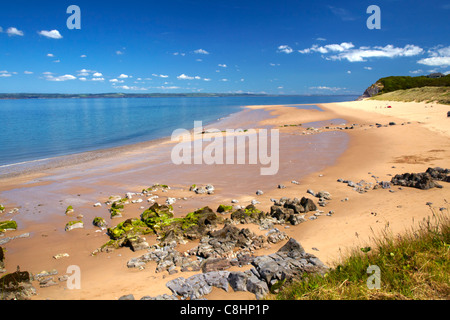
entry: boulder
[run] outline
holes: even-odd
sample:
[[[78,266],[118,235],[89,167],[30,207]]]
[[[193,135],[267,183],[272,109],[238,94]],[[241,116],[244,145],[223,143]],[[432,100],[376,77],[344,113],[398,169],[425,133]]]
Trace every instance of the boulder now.
[[[33,295],[36,295],[36,289],[33,287],[31,282],[32,278],[30,272],[22,272],[19,270],[13,273],[7,274],[0,278],[0,300],[30,300]]]
[[[65,231],[73,231],[71,230],[77,229],[84,228],[84,223],[81,221],[71,221],[67,223],[65,227]]]

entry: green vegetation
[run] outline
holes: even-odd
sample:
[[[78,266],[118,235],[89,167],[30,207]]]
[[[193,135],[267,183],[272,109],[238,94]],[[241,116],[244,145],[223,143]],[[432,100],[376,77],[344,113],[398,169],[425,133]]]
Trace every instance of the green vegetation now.
[[[424,101],[428,103],[436,102],[442,104],[446,104],[450,105],[450,87],[422,87],[418,88],[415,88],[403,90],[399,90],[382,94],[380,94],[370,98],[372,100],[402,101],[409,102],[422,102]]]
[[[16,221],[12,220],[8,220],[10,221],[0,221],[0,232],[3,232],[7,230],[15,230],[17,229],[17,225]]]
[[[228,212],[233,210],[233,206],[229,205],[223,205],[221,204],[216,211],[219,213]]]
[[[4,206],[0,204],[0,213],[2,213],[5,209],[5,207]]]
[[[439,299],[448,300],[450,295],[450,220],[448,215],[433,212],[432,216],[422,221],[417,228],[412,228],[403,235],[394,236],[386,229],[374,241],[374,247],[354,248],[349,256],[323,276],[317,275],[307,275],[300,281],[296,281],[286,286],[275,296],[269,296],[268,299],[291,300],[332,300],[336,299],[349,300],[400,299],[426,300],[431,299],[435,300]],[[367,268],[372,265],[378,266],[380,270],[380,289],[369,289],[367,285],[368,277]]]
[[[448,75],[440,78],[429,78],[425,76],[412,77],[408,76],[395,76],[387,77],[379,79],[376,83],[380,89],[380,94],[401,90],[409,89],[413,88],[432,87],[450,87],[450,75]]]
[[[69,205],[66,210],[65,213],[66,215],[71,214],[75,211],[74,210],[73,206]]]
[[[134,218],[132,219],[128,219],[123,222],[119,223],[116,227],[108,229],[108,233],[113,241],[122,238],[126,236],[130,236],[143,235],[152,233],[152,230],[142,221],[138,219]]]

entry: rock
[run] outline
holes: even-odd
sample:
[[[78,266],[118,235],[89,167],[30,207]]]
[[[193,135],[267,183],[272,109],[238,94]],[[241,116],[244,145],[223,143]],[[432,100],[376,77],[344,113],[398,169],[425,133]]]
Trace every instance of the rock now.
[[[314,191],[311,189],[309,189],[308,188],[307,193],[312,195],[315,196],[316,195]]]
[[[227,271],[213,271],[204,274],[204,279],[208,285],[222,289],[227,292],[228,292],[229,288],[228,278],[230,273]]]
[[[47,278],[42,278],[39,283],[39,286],[42,288],[44,288],[52,286],[58,285],[58,283],[54,281],[53,277],[45,277]]]
[[[99,203],[95,203],[94,206],[95,207],[101,207],[102,205],[102,204],[98,202]]]
[[[228,278],[228,282],[233,290],[236,291],[247,291],[247,281],[248,275],[243,272],[230,272]]]
[[[84,223],[81,221],[70,221],[72,222],[68,222],[65,227],[65,231],[70,231],[75,229],[84,228]]]
[[[135,300],[135,298],[133,294],[128,294],[130,295],[125,295],[120,297],[118,300]]]
[[[54,256],[52,257],[57,260],[58,260],[65,257],[69,257],[69,254],[67,253],[60,253],[62,254],[57,254]]]
[[[252,206],[253,205],[260,204],[260,202],[258,200],[254,199],[251,201]]]
[[[322,198],[326,200],[332,200],[331,194],[329,192],[325,191],[319,191],[315,196],[318,198],[322,199]]]
[[[180,277],[170,281],[165,284],[175,295],[180,296],[185,299],[190,298],[188,299],[194,300],[198,299],[205,295],[210,293],[212,290],[212,286],[207,283],[203,274],[197,274],[187,279]]]
[[[72,206],[70,205],[69,205],[66,210],[65,213],[67,215],[73,214],[74,212],[74,210]]]
[[[394,122],[389,122],[389,125],[392,126],[396,125],[396,123]]]
[[[1,246],[0,248],[0,273],[2,273],[6,271],[5,269],[5,265],[4,261],[5,262],[4,250]]]
[[[12,220],[7,220],[9,221],[0,221],[0,232],[2,232],[10,230],[15,230],[17,229],[17,225],[16,221]]]
[[[166,203],[167,205],[171,205],[175,203],[176,202],[176,198],[173,198],[169,197],[168,199],[167,197]]]
[[[227,269],[231,267],[231,264],[229,260],[224,258],[209,258],[205,260],[202,262],[201,267],[203,273],[207,273],[213,271],[222,271]]]
[[[450,111],[447,112],[447,117],[450,117]]]
[[[295,180],[292,180],[291,183],[294,184],[299,185],[299,182]]]
[[[305,212],[313,211],[317,210],[317,208],[313,201],[311,199],[303,197],[300,201],[301,206],[303,206],[305,210]]]
[[[25,233],[23,234],[22,234],[18,236],[11,237],[7,237],[2,239],[0,239],[0,245],[6,244],[7,243],[12,240],[20,238],[26,238],[30,236],[30,233]]]
[[[284,189],[287,187],[285,185],[279,184],[278,187],[280,189]]]
[[[265,193],[261,190],[257,190],[256,193],[256,195],[262,195]]]
[[[248,276],[246,282],[246,290],[254,294],[255,294],[257,300],[263,299],[265,295],[270,291],[266,282],[258,278],[255,274],[250,271],[246,271],[248,272],[244,272],[249,275]]]
[[[443,169],[438,167],[436,168],[428,168],[426,172],[420,173],[412,173],[398,174],[394,176],[391,180],[391,184],[397,185],[416,188],[426,190],[437,187],[438,189],[443,187],[435,181],[441,181],[450,182],[450,169]]]
[[[239,203],[239,201],[235,199],[231,200],[231,203]]]
[[[7,274],[0,278],[0,300],[30,300],[33,295],[36,295],[36,290],[33,286],[31,282],[32,278],[30,272],[22,272],[19,270],[13,273]]]
[[[107,227],[107,224],[105,219],[101,217],[95,217],[93,221],[93,225],[98,226],[96,227],[102,228],[102,229]]]

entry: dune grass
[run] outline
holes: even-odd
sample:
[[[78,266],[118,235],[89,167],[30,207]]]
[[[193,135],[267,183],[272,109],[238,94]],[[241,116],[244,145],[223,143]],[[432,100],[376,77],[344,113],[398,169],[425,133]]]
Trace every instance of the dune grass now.
[[[414,88],[403,90],[399,90],[391,92],[381,94],[371,97],[370,100],[395,101],[414,102],[418,102],[437,103],[450,105],[450,87],[426,87]]]
[[[450,299],[450,220],[447,207],[442,211],[432,210],[432,215],[401,235],[393,235],[387,226],[379,236],[374,237],[372,247],[354,248],[345,259],[334,267],[324,276],[315,276],[309,275],[284,287],[277,295],[271,295],[266,299],[289,300],[446,300]],[[379,266],[380,274],[379,288],[369,289],[368,280],[372,285],[373,273],[367,271],[369,266]]]

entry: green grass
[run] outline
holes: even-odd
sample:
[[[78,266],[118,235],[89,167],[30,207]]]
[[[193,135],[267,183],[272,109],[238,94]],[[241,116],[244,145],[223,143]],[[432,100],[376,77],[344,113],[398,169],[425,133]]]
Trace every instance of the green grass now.
[[[438,103],[450,105],[450,87],[421,87],[419,88],[414,88],[403,90],[399,90],[391,92],[380,94],[370,98],[372,100],[379,100],[413,102],[422,102],[424,101],[428,103],[436,102]]]
[[[372,247],[354,248],[342,262],[334,266],[325,276],[315,275],[309,275],[286,286],[276,295],[269,295],[267,299],[288,300],[377,300],[381,299],[410,300],[450,300],[450,220],[448,214],[432,212],[431,216],[401,235],[394,236],[387,227],[380,235],[375,237]],[[371,275],[367,273],[367,268],[372,265],[378,266],[380,270],[380,289],[369,289],[366,282]]]

